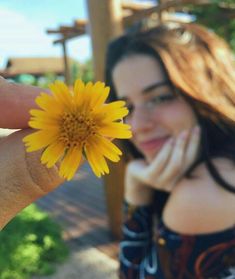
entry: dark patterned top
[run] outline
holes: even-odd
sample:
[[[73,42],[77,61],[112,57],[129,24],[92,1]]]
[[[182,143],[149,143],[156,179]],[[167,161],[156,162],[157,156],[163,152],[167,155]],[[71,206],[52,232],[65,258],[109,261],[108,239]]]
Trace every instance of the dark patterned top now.
[[[124,214],[125,220],[123,226],[123,239],[120,244],[120,278],[125,279],[235,279],[235,226],[226,230],[209,234],[191,235],[185,235],[174,232],[165,226],[162,220],[153,225],[153,216],[156,210],[151,206],[133,207],[124,202]],[[152,230],[154,226],[157,230]]]

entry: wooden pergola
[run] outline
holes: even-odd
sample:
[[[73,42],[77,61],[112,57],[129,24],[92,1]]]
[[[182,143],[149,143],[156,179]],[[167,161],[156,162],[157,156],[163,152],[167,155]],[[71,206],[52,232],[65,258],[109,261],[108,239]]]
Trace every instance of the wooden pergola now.
[[[90,34],[92,40],[95,80],[104,80],[104,69],[105,53],[108,42],[113,38],[122,34],[125,29],[142,20],[151,18],[157,22],[168,20],[180,20],[172,17],[173,12],[185,11],[185,6],[189,4],[200,5],[210,5],[212,0],[159,0],[157,4],[152,4],[144,1],[136,3],[130,1],[126,2],[119,0],[87,0],[87,4],[89,13],[89,20],[82,20],[84,19],[75,20],[71,26],[61,26],[55,30],[47,30],[47,34],[58,34],[59,38],[53,44],[61,44],[63,48],[63,52],[65,73],[65,81],[69,84],[70,80],[67,55],[66,44],[70,39],[86,34]],[[123,196],[123,181],[125,164],[122,160],[119,164],[110,164],[111,174],[104,177],[109,222],[111,231],[114,237],[120,238],[121,211],[121,207]],[[223,1],[220,2],[221,12],[226,14],[229,18],[231,10],[229,6],[223,5]],[[234,9],[232,12],[234,18]]]

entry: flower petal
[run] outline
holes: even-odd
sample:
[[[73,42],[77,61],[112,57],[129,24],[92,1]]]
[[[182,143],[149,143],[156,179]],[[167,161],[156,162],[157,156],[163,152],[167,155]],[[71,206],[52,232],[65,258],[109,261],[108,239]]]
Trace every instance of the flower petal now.
[[[59,128],[55,127],[59,125],[55,122],[57,121],[50,121],[49,119],[46,121],[42,121],[35,119],[31,120],[28,123],[30,127],[36,129],[49,130],[53,130],[53,129],[57,131],[59,130],[57,129]]]
[[[58,135],[55,131],[37,131],[23,138],[23,142],[24,142],[27,148],[26,152],[30,152],[38,150],[47,146],[56,140]]]
[[[103,127],[100,127],[99,130],[100,134],[101,134],[107,137],[118,138],[123,139],[127,138],[131,138],[132,136],[132,134],[130,130],[130,125],[125,124],[121,123],[111,123]]]
[[[96,163],[99,167],[100,171],[102,174],[109,173],[109,169],[106,161],[102,153],[99,148],[101,146],[97,146],[94,141],[90,144],[88,144],[88,150],[89,148],[92,155],[95,159],[95,165]]]
[[[52,112],[52,109],[51,109],[53,106],[53,114],[59,114],[63,111],[63,107],[64,107],[62,103],[58,103],[54,97],[53,96],[46,93],[41,93],[35,100],[36,104],[41,108],[47,112]]]
[[[53,119],[51,120],[59,119],[59,115],[56,114],[54,110],[54,106],[52,111],[50,108],[50,111],[45,111],[37,109],[33,109],[29,111],[31,116],[37,119],[43,120],[48,119]],[[61,110],[60,112],[62,112]]]
[[[105,122],[109,122],[124,119],[122,118],[129,114],[129,112],[127,108],[119,108],[121,109],[111,110],[107,112],[104,120]]]
[[[102,173],[102,170],[99,165],[97,161],[91,146],[90,145],[86,145],[84,149],[85,149],[86,156],[89,163],[93,171],[97,177],[100,177]]]
[[[110,160],[114,162],[118,162],[120,159],[120,157],[119,157],[122,153],[120,149],[110,141],[107,139],[103,137],[94,137],[93,140],[94,144],[99,148],[99,150],[103,155],[104,156]]]
[[[92,107],[95,108],[97,107],[98,108],[102,105],[104,104],[107,99],[109,95],[110,89],[109,87],[105,87],[100,90],[100,92],[97,92],[97,96],[92,101]]]
[[[41,158],[41,162],[44,164],[46,164],[48,168],[52,167],[63,155],[65,150],[65,146],[61,142],[57,142],[57,141],[50,145],[49,145],[43,153]]]
[[[81,104],[82,96],[83,93],[85,88],[85,84],[81,81],[83,80],[78,79],[75,81],[74,88],[74,97],[75,103],[76,105],[80,105]]]
[[[53,95],[58,102],[61,103],[62,103],[67,106],[70,106],[72,102],[71,94],[69,90],[69,89],[66,84],[62,82],[57,80],[55,83],[50,84],[49,87],[50,89],[53,93]]]
[[[71,180],[80,164],[82,156],[82,148],[80,147],[75,147],[68,150],[68,151],[60,166],[59,174],[63,177],[67,179],[67,180]]]

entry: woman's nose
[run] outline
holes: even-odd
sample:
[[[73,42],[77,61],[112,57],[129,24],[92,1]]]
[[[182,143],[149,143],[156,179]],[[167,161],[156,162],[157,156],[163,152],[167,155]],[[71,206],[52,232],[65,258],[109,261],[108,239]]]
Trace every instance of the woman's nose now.
[[[140,132],[151,129],[153,126],[153,120],[150,112],[145,109],[147,108],[138,107],[140,108],[135,108],[132,114],[130,125],[131,125],[133,133]]]

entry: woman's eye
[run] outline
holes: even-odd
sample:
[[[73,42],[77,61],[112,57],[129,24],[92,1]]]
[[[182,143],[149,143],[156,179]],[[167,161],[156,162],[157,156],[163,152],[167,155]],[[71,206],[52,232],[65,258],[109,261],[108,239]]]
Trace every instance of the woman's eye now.
[[[152,104],[160,104],[165,102],[170,101],[176,98],[175,97],[173,94],[167,94],[169,95],[165,94],[167,95],[163,94],[165,95],[156,96],[149,100],[149,103]]]

